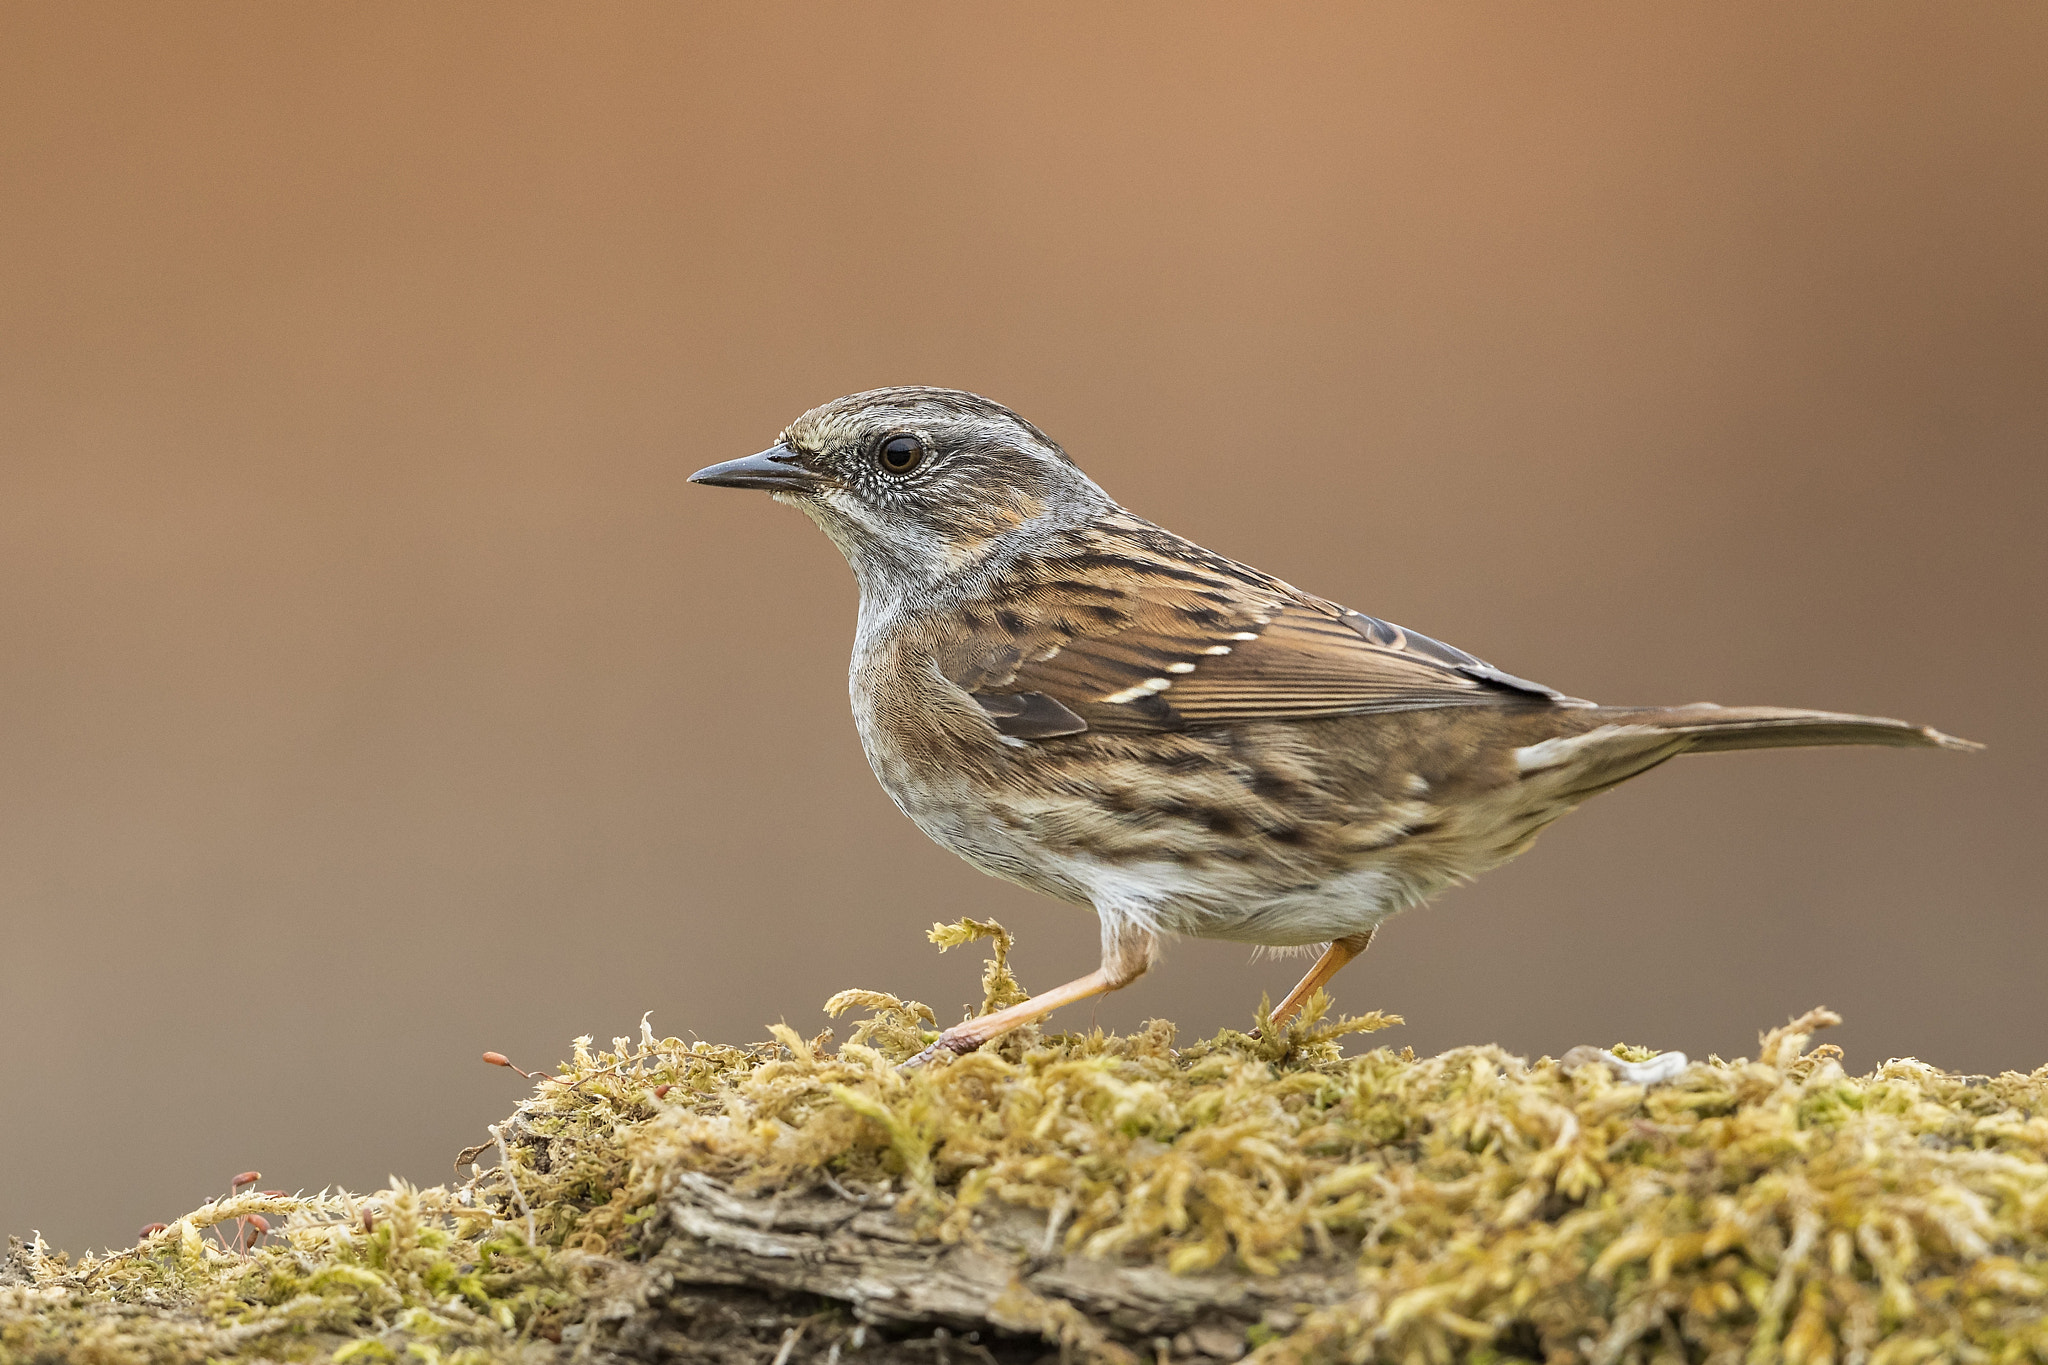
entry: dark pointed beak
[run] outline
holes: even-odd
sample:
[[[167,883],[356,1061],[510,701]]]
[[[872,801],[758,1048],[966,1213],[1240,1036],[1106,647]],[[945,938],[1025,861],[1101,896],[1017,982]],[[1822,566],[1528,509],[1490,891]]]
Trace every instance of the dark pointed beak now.
[[[823,482],[820,476],[804,466],[800,455],[779,444],[754,455],[709,466],[689,476],[689,482],[717,486],[775,491],[802,491],[815,488]]]

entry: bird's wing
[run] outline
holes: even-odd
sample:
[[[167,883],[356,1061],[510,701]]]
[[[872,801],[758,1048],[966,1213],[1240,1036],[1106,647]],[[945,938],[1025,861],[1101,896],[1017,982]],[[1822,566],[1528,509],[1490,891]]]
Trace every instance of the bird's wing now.
[[[1261,720],[1281,720],[1459,706],[1554,705],[1571,701],[1551,689],[1514,677],[1459,649],[1293,589],[1287,585],[1189,546],[1190,555],[1098,552],[1046,562],[1013,577],[1001,598],[962,609],[949,621],[939,653],[942,672],[976,697],[1001,732],[1016,738],[1042,738],[1085,731],[1161,731]]]

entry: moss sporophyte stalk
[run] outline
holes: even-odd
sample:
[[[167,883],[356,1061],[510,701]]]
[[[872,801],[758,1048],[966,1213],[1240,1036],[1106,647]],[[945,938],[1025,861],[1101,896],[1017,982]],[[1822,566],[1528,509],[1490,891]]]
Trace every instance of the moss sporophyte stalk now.
[[[1479,1045],[1424,1058],[1382,1047],[1346,1056],[1342,1040],[1400,1022],[1381,1014],[1331,1020],[1320,997],[1295,1020],[1176,1047],[1173,1026],[1158,1020],[1131,1035],[1017,1033],[949,1064],[897,1070],[938,1032],[934,1010],[879,991],[846,991],[827,1004],[832,1013],[864,1012],[844,1043],[777,1024],[763,1042],[731,1047],[641,1034],[598,1051],[587,1038],[475,1149],[452,1185],[289,1196],[240,1186],[117,1252],[72,1258],[17,1241],[0,1273],[0,1363],[256,1360],[471,1362],[663,1354],[686,1359],[911,1359],[910,1347],[1024,1361],[1049,1351],[1114,1360],[1251,1357],[1256,1360],[2043,1361],[2048,1353],[2048,1072],[1962,1077],[1907,1059],[1852,1077],[1810,1035],[1837,1020],[1822,1009],[1764,1034],[1756,1060],[1706,1060],[1655,1086]],[[1001,1271],[980,1324],[935,1321],[919,1330],[795,1272],[755,1284],[740,1267],[780,1235],[741,1229],[821,1193],[866,1221],[832,1223],[834,1256],[882,1245]],[[1183,1328],[1090,1312],[1058,1267],[1087,1264],[1208,1305]],[[968,920],[932,931],[941,948],[990,939],[983,1011],[1023,999],[1001,926]],[[684,1250],[723,1209],[734,1210],[736,1260],[694,1284]],[[659,1353],[633,1324],[666,1314]],[[997,1234],[1029,1220],[1024,1252]]]

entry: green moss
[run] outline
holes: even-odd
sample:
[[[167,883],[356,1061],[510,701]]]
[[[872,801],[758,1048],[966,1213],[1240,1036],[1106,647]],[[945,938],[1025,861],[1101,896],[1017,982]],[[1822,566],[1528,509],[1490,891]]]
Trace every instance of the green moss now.
[[[1537,1348],[1554,1359],[1869,1361],[2048,1359],[2048,1072],[1967,1078],[1903,1059],[1855,1078],[1809,1036],[1835,1018],[1820,1010],[1764,1035],[1758,1060],[1707,1061],[1647,1091],[1596,1065],[1574,1070],[1477,1046],[1426,1058],[1380,1048],[1345,1057],[1341,1039],[1398,1022],[1382,1015],[1329,1021],[1320,997],[1295,1021],[1176,1047],[1172,1026],[1157,1021],[1131,1036],[1016,1034],[984,1052],[910,1074],[894,1065],[935,1036],[934,1011],[880,992],[843,992],[828,1008],[869,1012],[843,1045],[775,1025],[772,1041],[738,1048],[642,1036],[595,1051],[587,1038],[472,1158],[505,1156],[459,1186],[292,1198],[248,1194],[211,1203],[124,1252],[76,1261],[18,1246],[0,1282],[0,1362],[321,1359],[449,1364],[548,1356],[618,1267],[645,1255],[656,1192],[680,1168],[760,1191],[830,1180],[892,1193],[924,1234],[943,1243],[967,1236],[979,1211],[1008,1204],[1044,1210],[1069,1252],[1263,1276],[1307,1260],[1356,1264],[1357,1291],[1340,1303],[1252,1329],[1257,1360],[1497,1360]],[[993,938],[984,1009],[1021,998],[1001,926],[967,921],[933,931],[942,947]],[[249,1251],[230,1232],[254,1214],[275,1229]]]

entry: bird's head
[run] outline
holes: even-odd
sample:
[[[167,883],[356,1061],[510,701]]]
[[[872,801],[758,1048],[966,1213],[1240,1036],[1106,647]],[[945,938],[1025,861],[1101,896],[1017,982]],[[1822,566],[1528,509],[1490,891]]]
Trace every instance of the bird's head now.
[[[767,451],[697,471],[690,482],[762,490],[810,515],[843,552],[866,591],[908,589],[957,575],[1065,527],[1081,524],[1113,504],[1056,443],[1015,413],[976,394],[936,388],[903,387],[872,390],[841,398],[802,414]]]

